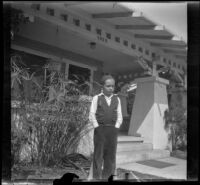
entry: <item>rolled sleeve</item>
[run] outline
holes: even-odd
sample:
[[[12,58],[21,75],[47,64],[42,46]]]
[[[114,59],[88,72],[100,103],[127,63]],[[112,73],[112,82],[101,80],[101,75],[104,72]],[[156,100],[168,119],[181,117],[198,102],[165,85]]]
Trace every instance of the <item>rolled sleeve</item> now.
[[[117,128],[119,128],[121,125],[123,121],[122,113],[121,106],[121,102],[119,98],[118,99],[119,104],[118,102],[117,113],[117,120],[115,126]]]
[[[99,125],[96,119],[96,116],[95,116],[97,108],[97,102],[98,96],[94,96],[92,100],[89,114],[89,119],[92,124],[93,124],[94,128],[98,127]]]

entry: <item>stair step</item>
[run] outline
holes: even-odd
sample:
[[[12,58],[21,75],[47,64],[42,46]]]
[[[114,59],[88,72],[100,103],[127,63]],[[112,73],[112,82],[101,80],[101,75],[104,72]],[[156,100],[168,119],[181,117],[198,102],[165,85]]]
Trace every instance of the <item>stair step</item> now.
[[[153,150],[136,151],[128,151],[118,152],[116,158],[117,164],[121,164],[133,162],[145,160],[156,159],[168,157],[170,156],[170,151],[166,150],[163,150],[155,149]]]
[[[150,143],[139,143],[135,142],[137,143],[133,142],[119,142],[117,145],[117,152],[133,151],[142,151],[147,150],[145,151],[150,150],[154,149],[153,148],[153,145]]]
[[[142,143],[144,140],[145,139],[141,137],[127,136],[118,136],[118,143],[123,142],[138,142]]]

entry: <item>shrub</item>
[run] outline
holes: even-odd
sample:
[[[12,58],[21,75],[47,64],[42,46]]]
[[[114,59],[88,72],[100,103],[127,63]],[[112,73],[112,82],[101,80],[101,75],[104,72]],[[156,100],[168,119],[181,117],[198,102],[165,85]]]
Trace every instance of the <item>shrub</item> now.
[[[12,108],[17,111],[12,113],[12,117],[18,115],[22,127],[15,127],[18,123],[16,119],[12,119],[11,141],[12,145],[12,151],[14,163],[20,162],[20,153],[24,145],[27,143],[31,150],[31,162],[34,162],[40,165],[56,165],[62,158],[68,154],[76,152],[79,140],[93,128],[89,126],[88,117],[89,107],[90,101],[87,99],[81,99],[82,95],[77,84],[72,81],[63,79],[62,74],[56,71],[51,71],[51,83],[47,86],[40,86],[38,82],[34,79],[34,74],[30,75],[27,69],[19,66],[17,62],[21,61],[20,56],[17,61],[15,56],[11,57],[12,65],[12,71],[11,75],[12,85],[11,90],[15,93],[12,98],[18,100],[19,104],[17,109]],[[35,98],[26,95],[31,89],[37,88],[34,92],[36,92],[35,97],[39,95],[39,101],[36,103],[32,102]],[[29,81],[29,88],[25,87]],[[18,85],[18,92],[16,92],[16,85]],[[35,84],[35,86],[30,86],[30,84]]]
[[[87,117],[88,112],[86,104],[83,102],[79,102],[76,97],[71,97],[71,99],[67,101],[65,106],[61,107],[57,107],[56,104],[52,105],[48,103],[37,105],[32,106],[29,110],[29,120],[34,128],[33,131],[36,139],[38,152],[37,161],[39,164],[44,165],[56,164],[60,159],[68,154],[77,152],[76,151],[78,143],[82,136],[89,131],[87,127],[88,121]]]
[[[11,114],[12,115],[11,118],[11,163],[12,165],[16,164],[20,162],[20,153],[23,145],[27,143],[28,139],[27,136],[26,129],[24,129],[24,123],[23,125],[22,120],[23,116],[19,114],[21,113],[20,112],[17,108],[13,108]]]
[[[180,92],[175,94],[174,94],[171,102],[169,106],[169,109],[165,111],[165,116],[164,114],[165,122],[165,129],[170,130],[169,135],[169,140],[173,141],[172,142],[172,151],[176,150],[180,150],[185,151],[187,147],[187,110],[183,102],[183,96],[181,96]]]

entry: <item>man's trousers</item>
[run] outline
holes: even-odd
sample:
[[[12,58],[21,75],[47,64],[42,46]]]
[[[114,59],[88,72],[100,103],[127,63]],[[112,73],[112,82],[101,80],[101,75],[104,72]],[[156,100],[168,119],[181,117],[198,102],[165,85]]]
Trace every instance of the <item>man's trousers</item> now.
[[[94,129],[94,147],[93,166],[93,178],[96,179],[108,179],[110,175],[114,175],[115,174],[116,162],[117,139],[118,131],[119,129],[114,126],[105,126],[101,125]]]

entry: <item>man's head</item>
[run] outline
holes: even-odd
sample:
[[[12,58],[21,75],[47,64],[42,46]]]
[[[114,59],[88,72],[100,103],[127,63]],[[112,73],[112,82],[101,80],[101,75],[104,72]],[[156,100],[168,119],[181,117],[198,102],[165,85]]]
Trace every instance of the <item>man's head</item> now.
[[[102,81],[103,88],[103,92],[106,96],[110,96],[114,91],[115,85],[115,79],[110,75],[104,75],[102,78],[101,83]]]

